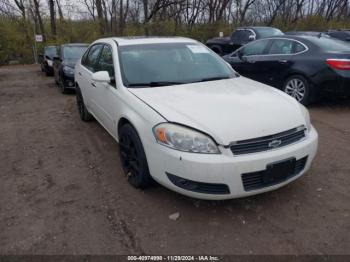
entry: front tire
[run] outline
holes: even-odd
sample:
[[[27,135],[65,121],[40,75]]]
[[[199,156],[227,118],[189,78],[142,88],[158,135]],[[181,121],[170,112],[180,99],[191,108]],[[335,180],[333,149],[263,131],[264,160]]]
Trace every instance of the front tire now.
[[[68,91],[63,82],[61,78],[59,78],[59,87],[62,94],[67,94],[68,92]]]
[[[309,82],[304,76],[299,75],[295,75],[290,77],[285,81],[283,88],[283,91],[294,98],[299,102],[304,105],[308,105],[312,102],[313,92],[312,88]]]
[[[135,129],[129,124],[125,124],[120,128],[119,133],[119,151],[121,163],[125,174],[129,183],[133,186],[137,188],[147,188],[153,184],[153,180],[150,174],[146,157],[141,141]]]
[[[87,122],[91,121],[93,118],[93,117],[88,111],[85,105],[82,94],[81,93],[80,88],[79,90],[77,86],[76,99],[76,101],[79,114],[80,117],[82,121]]]

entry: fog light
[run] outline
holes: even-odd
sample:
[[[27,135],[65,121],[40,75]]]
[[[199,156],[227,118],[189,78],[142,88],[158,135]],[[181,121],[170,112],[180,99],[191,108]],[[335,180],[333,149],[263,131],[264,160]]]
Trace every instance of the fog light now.
[[[68,84],[69,87],[72,87],[74,85],[73,82],[69,81]]]

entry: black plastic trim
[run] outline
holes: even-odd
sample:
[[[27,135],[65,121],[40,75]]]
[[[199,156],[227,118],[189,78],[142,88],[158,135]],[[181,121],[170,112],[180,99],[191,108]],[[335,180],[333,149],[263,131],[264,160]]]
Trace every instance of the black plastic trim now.
[[[176,176],[166,172],[166,174],[170,181],[176,186],[189,191],[206,194],[225,195],[230,193],[229,187],[225,184],[207,183],[199,182],[191,180]]]

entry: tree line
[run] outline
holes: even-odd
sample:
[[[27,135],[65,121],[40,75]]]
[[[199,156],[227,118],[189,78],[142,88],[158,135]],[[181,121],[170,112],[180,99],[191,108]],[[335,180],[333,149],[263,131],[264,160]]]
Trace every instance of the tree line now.
[[[253,25],[260,25],[275,26],[283,30],[324,30],[350,27],[350,0],[344,0],[78,0],[74,1],[64,0],[1,0],[0,5],[0,63],[7,62],[13,58],[25,62],[31,62],[33,50],[34,33],[43,35],[45,43],[39,44],[40,48],[45,44],[53,44],[73,41],[82,42],[90,42],[99,37],[104,36],[143,35],[180,35],[189,36],[204,41],[210,37],[217,36],[220,31],[229,34],[236,26]]]

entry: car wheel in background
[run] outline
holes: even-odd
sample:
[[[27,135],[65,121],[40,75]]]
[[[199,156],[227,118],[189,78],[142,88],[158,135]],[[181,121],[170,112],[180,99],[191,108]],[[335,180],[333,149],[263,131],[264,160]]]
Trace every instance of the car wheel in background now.
[[[147,161],[145,153],[140,139],[135,129],[129,124],[125,124],[120,128],[119,133],[119,151],[121,163],[125,174],[129,183],[137,188],[144,188],[148,187],[153,184],[154,181],[150,175]]]
[[[93,117],[88,111],[86,107],[84,102],[83,97],[79,88],[77,86],[76,93],[76,101],[79,114],[80,117],[82,121],[87,122],[91,121],[93,118]]]
[[[309,105],[312,101],[312,90],[311,85],[310,85],[308,80],[303,76],[299,75],[296,75],[289,77],[285,82],[283,89],[284,92],[293,97],[299,102],[304,105]]]

